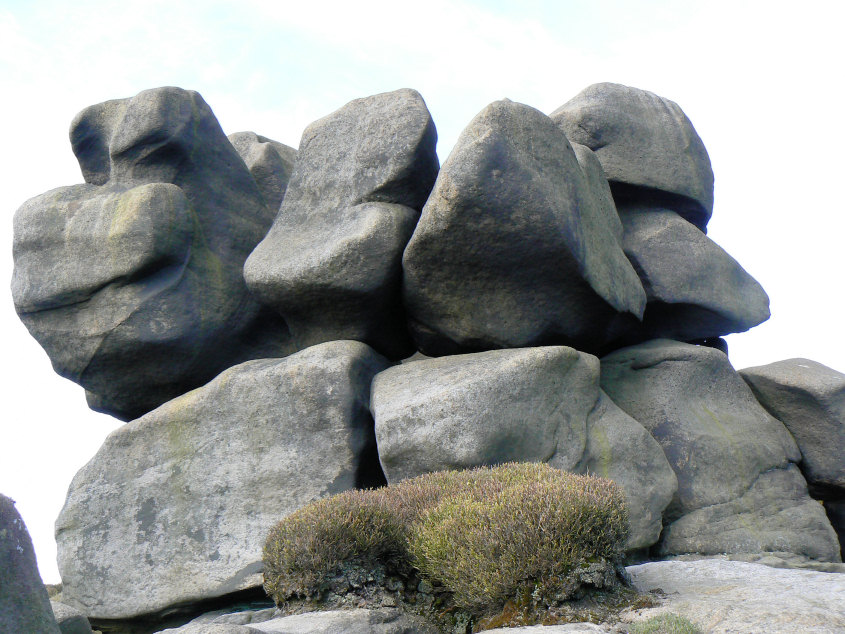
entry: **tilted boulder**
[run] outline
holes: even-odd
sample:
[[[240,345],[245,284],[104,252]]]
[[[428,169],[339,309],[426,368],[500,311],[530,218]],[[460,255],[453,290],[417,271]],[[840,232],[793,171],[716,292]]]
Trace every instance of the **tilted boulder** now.
[[[804,479],[794,464],[800,460],[800,452],[785,427],[758,404],[751,392],[720,350],[665,340],[657,340],[615,351],[601,360],[601,385],[615,403],[641,424],[658,440],[678,479],[678,495],[664,515],[665,529],[659,547],[662,554],[700,553],[705,554],[775,551],[791,552],[826,561],[839,561],[839,546],[821,505],[808,496]]]
[[[392,358],[399,359],[412,351],[401,303],[401,256],[437,174],[436,131],[425,102],[416,91],[405,89],[352,101],[339,110],[309,125],[303,134],[292,175],[279,214],[265,239],[257,246],[245,265],[245,277],[250,289],[261,301],[277,310],[285,319],[299,348],[334,339],[362,340]]]
[[[243,160],[257,184],[267,206],[271,210],[278,210],[284,197],[293,168],[297,150],[286,145],[251,132],[246,131],[231,134],[227,137]]]
[[[242,278],[242,263],[270,226],[273,217],[249,172],[199,94],[172,87],[145,91],[132,98],[91,106],[76,116],[71,129],[72,144],[87,184],[56,189],[26,202],[15,215],[13,295],[17,311],[30,332],[46,350],[57,372],[85,387],[91,407],[127,419],[139,416],[164,402],[210,380],[223,369],[250,358],[283,356],[293,350],[283,319],[252,299]]]
[[[658,205],[672,209],[704,231],[712,213],[714,177],[706,148],[689,120],[676,103],[647,91],[612,83],[598,83],[590,86],[552,113],[550,117],[565,133],[571,142],[585,145],[595,151],[613,190],[617,202],[632,202]]]
[[[623,205],[618,208],[624,230],[622,242],[625,253],[638,273],[648,300],[638,338],[642,340],[665,338],[683,341],[715,338],[725,334],[747,331],[770,317],[768,296],[758,282],[745,271],[732,257],[700,231],[671,210],[651,207]]]
[[[75,476],[56,526],[59,567],[63,581],[63,600],[95,619],[123,619],[159,612],[173,606],[224,595],[261,585],[261,551],[268,530],[283,516],[316,499],[356,487],[375,486],[385,481],[378,463],[369,400],[371,378],[389,363],[362,342],[338,341],[310,348],[283,359],[253,360],[229,369],[207,385],[180,397],[113,432],[92,460]]]
[[[25,525],[12,500],[0,493],[0,632],[18,633],[60,634],[60,630],[52,611],[47,591],[40,576],[31,539]]]
[[[377,375],[373,383],[372,402],[380,459],[389,483],[430,472],[512,462],[545,462],[564,471],[595,473],[616,480],[626,493],[630,507],[630,548],[645,547],[657,541],[661,528],[661,513],[671,500],[677,486],[674,475],[657,443],[641,425],[617,408],[599,389],[599,366],[597,358],[566,347],[541,347],[493,351],[413,361],[392,367]]]
[[[462,133],[440,173],[403,258],[403,289],[413,335],[421,351],[432,356],[497,348],[565,344],[590,352],[601,350],[640,320],[646,298],[635,272],[622,253],[616,230],[599,204],[568,140],[549,118],[531,107],[501,100],[484,108]]]

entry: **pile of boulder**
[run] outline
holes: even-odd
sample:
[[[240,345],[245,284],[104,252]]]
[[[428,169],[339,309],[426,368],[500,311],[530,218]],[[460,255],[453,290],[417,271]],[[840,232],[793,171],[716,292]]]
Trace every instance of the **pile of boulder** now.
[[[198,93],[167,87],[89,107],[74,118],[69,135],[86,183],[57,189],[27,201],[15,215],[13,298],[20,318],[49,355],[57,372],[84,387],[91,408],[131,421],[108,437],[99,452],[74,478],[56,527],[63,601],[103,624],[187,614],[247,598],[262,584],[261,547],[269,528],[283,516],[316,499],[349,489],[386,485],[427,472],[517,461],[544,461],[562,470],[606,476],[622,485],[630,506],[631,558],[778,552],[820,562],[838,562],[845,523],[845,374],[803,359],[735,372],[721,336],[747,330],[769,318],[768,297],[759,284],[705,233],[713,208],[713,175],[705,146],[678,105],[644,90],[597,83],[549,115],[507,99],[487,105],[466,127],[442,167],[437,160],[435,126],[421,95],[408,88],[356,100],[306,127],[298,151],[248,131],[227,136]]]

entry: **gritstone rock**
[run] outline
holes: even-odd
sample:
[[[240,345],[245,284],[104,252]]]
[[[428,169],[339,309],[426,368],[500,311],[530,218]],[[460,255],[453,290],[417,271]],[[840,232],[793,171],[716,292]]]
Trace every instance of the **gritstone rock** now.
[[[380,459],[389,483],[433,471],[466,468],[512,461],[545,462],[564,471],[591,472],[616,480],[625,491],[631,509],[629,548],[645,547],[657,541],[661,528],[661,515],[677,488],[675,477],[659,446],[643,427],[620,410],[600,390],[598,359],[566,347],[540,347],[459,355],[405,363],[378,374],[373,382],[372,401]]]
[[[632,206],[619,206],[619,212],[624,230],[623,245],[625,253],[638,273],[648,299],[639,338],[643,339],[668,338],[684,341],[715,338],[726,334],[745,331],[769,319],[769,299],[763,288],[729,255],[705,235],[675,213],[666,209]]]
[[[334,339],[362,340],[392,358],[399,359],[412,351],[401,303],[401,256],[437,174],[436,131],[424,101],[416,91],[405,89],[353,101],[309,126],[303,134],[292,175],[279,213],[266,238],[259,244],[246,263],[245,276],[250,289],[262,301],[283,315],[299,348]]]
[[[136,417],[172,398],[206,382],[227,367],[251,358],[286,356],[292,349],[283,319],[250,297],[242,276],[242,263],[270,226],[274,214],[265,206],[258,187],[200,94],[175,88],[147,90],[132,98],[91,106],[75,117],[70,140],[88,184],[59,188],[28,201],[15,214],[13,294],[17,311],[30,332],[46,350],[57,372],[85,387],[91,407],[126,419]]]
[[[31,539],[25,525],[12,500],[0,493],[0,632],[17,633],[61,634],[53,614],[47,592],[39,574],[34,550]]]
[[[582,144],[594,150],[612,187],[617,203],[630,201],[664,206],[674,210],[704,231],[712,213],[714,177],[706,149],[691,123],[677,104],[647,91],[611,83],[601,83],[590,86],[551,114],[551,118],[565,133],[571,142]]]
[[[497,348],[564,343],[589,352],[601,350],[641,319],[646,298],[635,272],[622,252],[613,220],[599,202],[566,137],[548,117],[533,108],[506,100],[488,105],[463,132],[443,166],[403,258],[403,289],[413,335],[421,351],[432,356]]]
[[[168,607],[232,593],[261,584],[261,549],[269,528],[286,514],[318,498],[359,486],[373,486],[384,482],[377,458],[368,398],[372,376],[387,367],[387,361],[361,342],[339,341],[313,347],[286,358],[255,360],[231,368],[207,385],[174,400],[113,432],[93,459],[75,476],[56,526],[59,566],[63,581],[63,600],[97,619],[123,619],[162,611]]]
[[[838,543],[821,505],[808,496],[805,482],[793,463],[800,461],[800,452],[785,427],[760,406],[724,354],[711,348],[663,340],[658,340],[616,351],[601,360],[601,385],[615,403],[641,424],[658,440],[678,479],[678,496],[664,513],[665,530],[659,547],[662,554],[786,551],[821,560],[838,561]]]
[[[56,601],[51,601],[51,607],[62,634],[92,634],[92,629],[86,615],[80,611],[72,607]]]
[[[241,157],[256,182],[268,208],[274,211],[278,210],[284,197],[291,174],[296,155],[296,150],[281,143],[253,133],[244,131],[229,135],[228,139]]]

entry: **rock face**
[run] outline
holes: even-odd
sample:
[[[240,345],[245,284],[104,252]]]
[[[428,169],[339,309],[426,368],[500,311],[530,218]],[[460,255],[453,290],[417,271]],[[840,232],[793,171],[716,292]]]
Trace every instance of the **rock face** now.
[[[242,263],[270,226],[273,216],[264,203],[257,186],[200,94],[171,87],[145,91],[134,97],[89,107],[74,118],[70,137],[87,184],[61,188],[27,201],[15,214],[13,297],[22,321],[47,352],[57,372],[86,388],[91,406],[124,419],[136,417],[166,401],[204,383],[229,366],[251,358],[284,355],[292,351],[284,321],[251,299],[242,277]]]
[[[596,198],[569,142],[548,117],[528,106],[502,100],[486,107],[463,131],[442,169],[403,258],[404,275],[403,288],[413,334],[421,352],[436,356],[455,352],[564,343],[589,352],[601,349],[641,318],[646,298],[636,275],[622,252],[612,222]]]
[[[622,238],[624,251],[638,273],[648,300],[639,339],[669,338],[683,341],[712,338],[731,333],[745,331],[769,319],[769,299],[762,287],[729,255],[700,231],[672,211],[653,207],[629,205],[618,207],[625,233]]]
[[[703,231],[712,213],[714,177],[706,149],[691,123],[677,104],[647,91],[611,83],[601,83],[590,86],[551,114],[551,118],[565,133],[571,142],[584,145],[595,151],[614,192],[617,203],[631,201],[661,205],[674,210]]]
[[[542,347],[512,350],[501,350],[417,361],[396,366],[376,375],[371,392],[380,459],[389,483],[433,471],[474,467],[511,461],[546,462],[564,471],[591,472],[615,479],[623,488],[630,503],[630,548],[644,547],[656,542],[661,530],[661,514],[676,492],[676,480],[659,447],[642,426],[618,409],[598,388],[599,370],[597,358],[566,347]]]
[[[784,426],[765,411],[722,353],[711,348],[662,340],[618,350],[602,359],[601,385],[615,403],[646,428],[660,444],[678,479],[678,497],[666,512],[660,550],[663,554],[781,551],[791,552],[826,561],[838,561],[839,550],[835,535],[820,505],[807,496],[806,484],[794,464],[800,460],[800,452]]]
[[[334,339],[363,340],[393,359],[407,356],[412,351],[401,306],[401,256],[437,174],[436,131],[424,101],[416,91],[406,89],[356,100],[309,126],[303,135],[294,169],[280,212],[266,238],[259,244],[246,263],[245,276],[250,289],[262,302],[275,308],[286,319],[299,348]]]
[[[52,612],[47,592],[38,571],[35,555],[29,534],[20,515],[15,508],[13,501],[4,495],[0,495],[0,632],[28,632],[50,634],[61,634]]]
[[[357,342],[332,342],[304,350],[285,359],[256,360],[231,368],[207,385],[182,396],[112,433],[94,458],[75,476],[56,528],[64,601],[96,619],[118,619],[158,612],[169,606],[230,593],[261,584],[261,550],[268,528],[286,514],[315,499],[356,487],[374,486],[384,481],[377,463],[371,417],[368,412],[370,379],[388,363],[364,344]]]
[[[229,135],[228,139],[241,157],[249,170],[263,196],[266,206],[271,210],[278,210],[284,197],[293,168],[296,155],[296,150],[286,145],[251,132],[245,131]]]

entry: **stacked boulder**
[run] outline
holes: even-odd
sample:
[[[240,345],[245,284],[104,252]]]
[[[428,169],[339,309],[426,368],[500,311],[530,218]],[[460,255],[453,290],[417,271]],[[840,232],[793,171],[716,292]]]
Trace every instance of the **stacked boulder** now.
[[[75,119],[70,136],[87,184],[51,191],[24,204],[15,217],[13,296],[21,318],[49,353],[58,372],[86,387],[92,407],[134,420],[115,432],[73,481],[56,529],[65,600],[98,621],[157,617],[222,597],[240,596],[261,584],[261,542],[274,521],[315,499],[355,487],[381,486],[426,472],[516,461],[542,461],[566,471],[603,475],[619,482],[631,506],[628,548],[639,555],[786,552],[822,561],[839,561],[839,542],[829,519],[842,517],[845,376],[808,373],[804,389],[774,390],[751,369],[741,376],[731,368],[720,336],[749,329],[768,318],[768,298],[758,283],[704,233],[713,207],[713,176],[705,147],[679,106],[652,93],[613,84],[596,84],[549,115],[508,100],[491,103],[470,122],[441,168],[437,159],[435,126],[420,94],[406,89],[356,100],[305,129],[298,151],[248,131],[226,137],[199,94],[168,87],[88,108]]]

